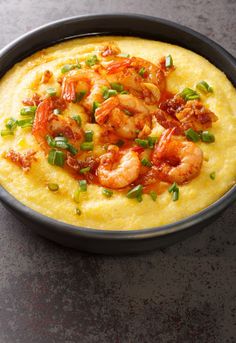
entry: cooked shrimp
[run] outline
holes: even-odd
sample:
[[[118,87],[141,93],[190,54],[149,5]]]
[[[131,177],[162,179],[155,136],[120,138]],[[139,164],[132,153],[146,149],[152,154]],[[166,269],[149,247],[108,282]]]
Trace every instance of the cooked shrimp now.
[[[152,159],[153,163],[158,167],[159,174],[159,178],[163,181],[171,182],[175,182],[179,184],[183,184],[188,182],[199,175],[201,168],[203,160],[203,152],[197,145],[192,142],[186,141],[181,141],[173,138],[173,129],[168,129],[163,133],[159,142],[156,146],[153,154]]]
[[[61,110],[65,109],[66,105],[63,99],[60,99],[56,97],[50,97],[43,100],[39,105],[36,111],[32,132],[40,146],[47,152],[49,148],[47,144],[45,139],[46,135],[50,135],[54,137],[60,134],[63,134],[63,136],[71,140],[71,141],[76,147],[83,136],[83,132],[81,128],[79,128],[76,122],[72,118],[60,116],[53,114],[53,110],[56,108]]]
[[[86,69],[80,69],[78,70],[73,70],[66,74],[63,79],[62,86],[62,98],[67,101],[71,102],[76,100],[76,94],[77,86],[80,86],[81,83],[87,85],[88,94],[85,98],[81,103],[86,109],[92,112],[94,102],[100,102],[104,101],[103,94],[103,87],[108,87],[109,83],[96,72],[97,71]]]
[[[142,69],[142,77],[139,79],[144,82],[151,83],[155,85],[161,90],[163,91],[165,88],[165,77],[164,73],[160,67],[159,65],[156,65],[151,62],[141,58],[136,57],[133,57],[129,58],[123,58],[117,61],[112,62],[107,65],[106,67],[108,74],[114,74],[128,69],[131,68],[139,74]]]
[[[128,138],[129,139],[137,137],[137,130],[142,131],[145,125],[145,130],[147,130],[147,127],[151,128],[151,117],[149,112],[149,108],[144,104],[142,100],[137,98],[130,94],[121,94],[110,98],[103,102],[100,107],[96,109],[95,114],[95,119],[99,125],[102,125],[113,128],[118,135],[124,138]]]
[[[127,150],[121,152],[117,146],[109,145],[107,153],[101,156],[100,160],[100,164],[97,170],[99,181],[102,186],[115,189],[123,188],[127,186],[133,182],[138,178],[141,166],[141,164],[137,153],[131,150]]]

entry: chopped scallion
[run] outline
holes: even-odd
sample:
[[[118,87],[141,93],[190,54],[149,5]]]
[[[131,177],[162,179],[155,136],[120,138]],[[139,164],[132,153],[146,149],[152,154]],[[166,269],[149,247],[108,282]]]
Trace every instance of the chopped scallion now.
[[[72,145],[68,143],[67,144],[67,149],[72,155],[76,155],[78,153],[78,149],[76,148]]]
[[[189,88],[185,88],[180,94],[180,96],[184,98],[186,101],[191,100],[198,99],[200,98],[199,94],[195,91]]]
[[[65,156],[64,152],[57,150],[54,149],[50,150],[50,151],[48,155],[48,160],[49,164],[58,166],[62,167],[64,164],[65,160]]]
[[[61,110],[59,109],[54,109],[53,112],[56,116],[57,115],[61,114]]]
[[[148,159],[144,157],[141,161],[142,165],[144,166],[151,167],[152,165],[152,164]]]
[[[216,172],[212,172],[211,174],[210,172],[210,178],[213,180],[215,180],[216,176]]]
[[[85,151],[89,151],[93,150],[94,146],[94,143],[92,142],[83,142],[80,146],[81,150]]]
[[[157,198],[157,193],[154,191],[150,191],[150,193],[149,194],[153,201],[155,202]]]
[[[13,136],[14,135],[14,131],[10,130],[1,130],[1,136],[4,137],[9,136]]]
[[[172,199],[173,201],[177,201],[179,198],[179,189],[177,188],[174,192],[173,190]]]
[[[49,96],[55,96],[57,92],[55,88],[50,87],[50,88],[47,89],[47,92]]]
[[[138,72],[140,76],[144,77],[144,75],[146,71],[147,70],[143,67],[138,71],[140,72]]]
[[[59,190],[59,185],[55,183],[49,183],[48,185],[48,189],[53,192],[55,192]]]
[[[67,72],[77,68],[78,69],[82,68],[81,67],[80,63],[76,64],[68,64],[64,65],[61,69],[61,73],[63,74],[67,73]]]
[[[111,87],[114,91],[115,90],[120,93],[120,92],[124,91],[124,88],[122,84],[114,82],[111,83]]]
[[[83,174],[84,174],[90,171],[91,168],[90,167],[87,167],[80,169],[80,173]]]
[[[87,190],[87,181],[85,180],[81,180],[79,181],[80,189],[82,192],[88,191]]]
[[[76,98],[74,102],[74,103],[79,102],[83,99],[87,92],[84,90],[81,91],[77,93],[76,94]]]
[[[76,208],[75,213],[80,216],[82,212],[81,211],[79,208]]]
[[[79,203],[80,197],[80,189],[79,188],[75,190],[73,196],[73,200],[77,203]]]
[[[199,82],[196,86],[197,89],[202,92],[206,94],[208,93],[212,93],[213,92],[213,88],[205,81],[200,81],[202,82]]]
[[[13,118],[10,118],[6,120],[5,124],[6,128],[12,131],[16,128],[17,124],[17,120]]]
[[[138,185],[132,189],[128,192],[126,196],[131,199],[132,198],[140,198],[142,196],[142,192],[143,188],[142,185]]]
[[[147,137],[148,140],[148,144],[151,149],[155,147],[154,146],[157,141],[157,137],[151,136]]]
[[[140,146],[144,148],[148,148],[149,144],[148,145],[148,140],[140,139],[136,138],[138,139],[135,139],[135,143]]]
[[[96,55],[93,55],[89,57],[85,62],[85,63],[87,66],[91,67],[98,63],[99,61]]]
[[[100,103],[96,101],[94,102],[93,103],[93,112],[94,114],[96,110],[100,105]]]
[[[32,127],[33,123],[33,119],[31,117],[30,119],[18,120],[17,121],[17,125],[21,127],[21,128],[25,128]]]
[[[178,187],[175,181],[169,188],[168,191],[170,193],[176,190]]]
[[[50,135],[47,135],[46,138],[46,140],[49,146],[51,147],[55,147],[56,146],[55,141]]]
[[[210,143],[216,142],[215,141],[215,136],[211,133],[208,131],[203,131],[201,134],[201,138],[203,142]]]
[[[79,115],[76,115],[72,116],[72,120],[73,118],[77,123],[79,127],[81,126],[82,122],[81,117]]]
[[[166,56],[165,61],[165,67],[168,68],[172,67],[173,65],[173,60],[171,55],[169,54],[170,55]]]
[[[108,189],[103,189],[102,192],[102,194],[109,198],[112,197],[113,193],[114,192]]]
[[[198,142],[200,139],[200,135],[195,131],[191,128],[189,129],[185,131],[184,130],[185,135],[187,138],[188,139],[194,142]]]
[[[93,137],[94,133],[92,130],[88,130],[86,131],[85,132],[85,141],[88,142],[92,142],[93,141]]]
[[[23,107],[20,112],[21,115],[24,116],[33,116],[35,114],[37,107],[38,106],[25,106],[27,107]]]

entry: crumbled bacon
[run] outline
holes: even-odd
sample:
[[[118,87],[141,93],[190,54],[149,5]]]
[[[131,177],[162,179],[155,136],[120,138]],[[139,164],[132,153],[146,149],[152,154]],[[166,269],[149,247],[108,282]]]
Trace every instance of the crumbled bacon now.
[[[159,62],[159,66],[161,70],[162,70],[165,75],[167,75],[172,71],[175,69],[174,65],[170,67],[166,67],[166,57],[163,56],[160,60]]]
[[[72,156],[68,153],[67,155],[66,164],[75,171],[78,171],[83,168],[90,167],[90,173],[95,173],[97,168],[99,164],[99,159],[94,157],[88,157],[83,161],[79,160]]]
[[[191,100],[193,101],[188,101],[182,109],[176,113],[176,117],[182,124],[185,129],[192,128],[196,131],[199,131],[204,130],[211,127],[213,122],[217,121],[218,117],[211,111],[204,106],[200,101],[196,100]]]
[[[26,172],[30,170],[32,162],[37,160],[35,156],[36,152],[29,150],[28,151],[23,153],[17,152],[12,149],[11,149],[6,153],[5,153],[4,157],[17,165],[22,168],[24,172]]]
[[[44,83],[48,83],[53,74],[50,70],[45,70],[42,76],[41,82]]]
[[[42,101],[40,97],[37,93],[34,93],[32,97],[33,98],[26,98],[22,100],[22,103],[26,106],[38,106],[41,101]]]
[[[185,101],[181,96],[177,95],[175,96],[170,98],[160,104],[160,109],[164,111],[168,114],[174,117],[176,112],[180,111],[184,106],[185,105]]]

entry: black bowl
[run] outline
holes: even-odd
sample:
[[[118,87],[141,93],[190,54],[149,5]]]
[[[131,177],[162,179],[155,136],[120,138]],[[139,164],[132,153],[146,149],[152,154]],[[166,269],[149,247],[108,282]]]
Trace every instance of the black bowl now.
[[[17,62],[36,51],[64,40],[76,37],[96,35],[130,35],[163,41],[185,47],[203,56],[224,72],[234,85],[236,85],[236,61],[232,56],[217,44],[200,34],[190,29],[163,19],[139,15],[123,14],[114,14],[112,15],[96,15],[75,17],[57,21],[39,28],[19,38],[3,49],[0,53],[0,77]],[[167,246],[191,235],[201,229],[207,224],[211,222],[228,206],[236,200],[236,186],[234,186],[217,201],[197,214],[172,224],[140,230],[125,231],[117,231],[97,230],[69,225],[44,216],[25,206],[11,195],[2,187],[0,187],[0,198],[5,206],[16,216],[41,235],[66,246],[77,248],[86,251],[111,254],[139,252]]]

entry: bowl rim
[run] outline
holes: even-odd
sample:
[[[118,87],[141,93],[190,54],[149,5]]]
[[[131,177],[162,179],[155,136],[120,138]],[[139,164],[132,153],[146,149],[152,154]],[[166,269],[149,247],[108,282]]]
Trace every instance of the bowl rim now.
[[[27,219],[41,225],[49,227],[51,231],[65,233],[68,235],[76,237],[93,238],[97,240],[123,240],[135,240],[158,237],[185,230],[213,217],[222,211],[236,200],[236,185],[234,185],[217,200],[197,213],[172,223],[164,225],[141,229],[118,230],[108,229],[100,229],[78,226],[54,219],[40,213],[25,205],[11,194],[0,184],[0,199],[6,206]],[[95,14],[74,16],[53,21],[49,23],[40,26],[18,37],[0,50],[0,59],[9,52],[21,42],[33,35],[53,27],[54,28],[67,23],[76,22],[83,20],[91,20],[111,18],[113,17],[120,18],[124,18],[141,19],[164,24],[181,30],[203,41],[223,54],[224,58],[236,67],[236,59],[227,51],[217,43],[200,33],[187,27],[171,21],[157,17],[133,13],[128,13],[116,12],[118,13]],[[54,41],[51,45],[70,39],[86,35],[77,34],[79,35],[67,36]],[[40,47],[34,51],[30,52],[27,56],[29,56],[35,52],[44,48]],[[87,36],[100,35],[97,33],[89,33]],[[105,36],[105,32],[99,34]],[[128,34],[128,36],[134,36],[134,34]],[[10,69],[4,71],[3,75]],[[21,60],[27,57],[23,56]],[[17,62],[17,60],[10,68]]]

